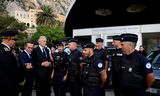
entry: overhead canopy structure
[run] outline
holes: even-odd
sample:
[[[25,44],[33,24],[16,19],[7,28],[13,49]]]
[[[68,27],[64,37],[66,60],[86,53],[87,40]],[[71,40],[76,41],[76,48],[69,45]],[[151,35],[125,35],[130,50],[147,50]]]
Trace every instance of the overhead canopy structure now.
[[[73,29],[89,28],[102,27],[119,26],[143,24],[151,24],[160,23],[160,4],[158,0],[76,0],[69,12],[66,18],[64,29],[65,31],[65,35],[68,37],[72,37],[72,33]]]

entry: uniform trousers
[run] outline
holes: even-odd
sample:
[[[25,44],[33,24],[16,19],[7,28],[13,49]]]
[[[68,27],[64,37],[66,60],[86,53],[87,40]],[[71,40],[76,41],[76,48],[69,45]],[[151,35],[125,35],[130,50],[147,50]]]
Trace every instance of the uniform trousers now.
[[[25,77],[26,81],[25,84],[22,89],[22,95],[20,96],[32,96],[32,91],[33,87],[34,79],[33,73],[30,71],[25,73]]]
[[[66,96],[65,91],[65,81],[63,81],[63,76],[65,75],[59,74],[55,74],[53,79],[52,82],[54,92],[55,96]]]
[[[113,72],[112,75],[112,85],[115,96],[120,96],[120,74],[119,76],[118,72]]]
[[[40,77],[36,78],[36,96],[50,96],[51,94],[51,87],[50,78],[48,77]]]
[[[121,89],[120,93],[121,91],[120,96],[147,96],[145,90],[145,89],[134,88],[125,87],[121,88]]]
[[[83,96],[101,96],[102,95],[101,91],[102,93],[102,88],[99,86],[84,86],[83,92]]]
[[[68,81],[68,85],[69,91],[71,95],[72,96],[82,96],[82,90],[81,85],[79,81]]]

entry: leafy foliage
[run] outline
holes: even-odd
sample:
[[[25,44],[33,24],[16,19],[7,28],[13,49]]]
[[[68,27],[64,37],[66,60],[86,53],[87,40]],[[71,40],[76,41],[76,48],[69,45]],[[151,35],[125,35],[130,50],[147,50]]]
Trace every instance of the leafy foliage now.
[[[17,41],[17,45],[16,48],[21,47],[22,47],[24,43],[27,39],[27,33],[21,32],[25,30],[26,30],[27,27],[26,27],[24,23],[19,23],[14,17],[4,16],[0,16],[0,30],[11,29],[15,29],[20,31],[18,35],[16,36],[20,39]]]
[[[46,5],[43,5],[42,8],[43,12],[39,12],[37,15],[37,24],[40,25],[54,26],[56,21],[55,18],[55,14],[54,16],[52,8]]]
[[[0,28],[1,30],[6,29],[14,29],[18,30],[23,31],[27,28],[24,23],[19,23],[14,17],[6,16],[0,16]]]
[[[16,43],[17,46],[15,47],[19,48],[23,48],[24,44],[28,39],[27,36],[28,38],[27,33],[23,32],[21,32],[17,35],[18,39]]]
[[[55,42],[59,40],[66,38],[65,37],[63,30],[63,28],[61,27],[57,27],[43,26],[38,26],[37,28],[37,32],[32,36],[32,40],[36,45],[37,43],[37,41],[40,35],[41,37],[42,35],[47,37],[47,41],[48,39],[47,44],[47,45],[52,46],[53,44],[53,42]]]

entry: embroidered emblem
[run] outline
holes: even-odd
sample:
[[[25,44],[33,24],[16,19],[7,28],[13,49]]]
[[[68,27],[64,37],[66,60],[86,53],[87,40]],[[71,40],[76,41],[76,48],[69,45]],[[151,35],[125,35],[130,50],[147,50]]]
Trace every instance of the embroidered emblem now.
[[[147,69],[150,69],[151,68],[151,64],[149,63],[147,63],[146,66]]]
[[[98,67],[101,68],[102,68],[103,64],[102,63],[98,63]]]
[[[6,47],[4,47],[4,49],[6,52],[10,51],[10,49]]]

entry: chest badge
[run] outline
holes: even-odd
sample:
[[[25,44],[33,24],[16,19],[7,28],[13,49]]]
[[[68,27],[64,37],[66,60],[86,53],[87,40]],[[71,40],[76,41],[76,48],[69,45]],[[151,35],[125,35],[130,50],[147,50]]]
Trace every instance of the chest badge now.
[[[128,71],[128,72],[132,72],[132,68],[130,67]]]

